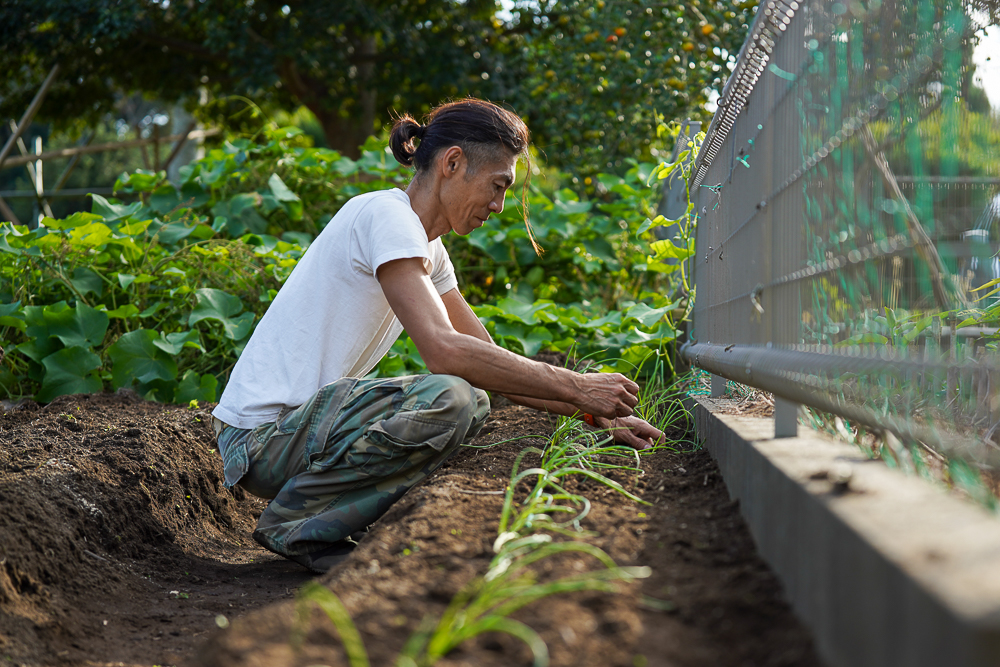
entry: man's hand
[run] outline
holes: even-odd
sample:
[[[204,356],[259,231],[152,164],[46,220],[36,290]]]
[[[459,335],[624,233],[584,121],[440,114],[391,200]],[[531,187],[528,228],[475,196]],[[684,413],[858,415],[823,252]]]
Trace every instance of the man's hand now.
[[[626,417],[632,415],[633,409],[638,403],[638,385],[620,373],[588,373],[577,376],[578,385],[583,393],[583,398],[575,404],[582,411],[601,418],[612,419],[618,417]]]
[[[611,420],[595,416],[595,425],[600,428],[610,430],[616,442],[631,446],[638,450],[646,449],[665,443],[665,437],[663,433],[640,418],[635,416],[621,417]]]

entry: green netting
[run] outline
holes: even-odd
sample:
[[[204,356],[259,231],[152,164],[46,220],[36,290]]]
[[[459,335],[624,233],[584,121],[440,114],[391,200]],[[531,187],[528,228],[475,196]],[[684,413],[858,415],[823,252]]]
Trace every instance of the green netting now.
[[[996,438],[1000,416],[1000,368],[997,349],[1000,300],[1000,35],[998,3],[951,0],[764,2],[709,133],[694,181],[700,192],[694,338],[719,344],[767,346],[775,382],[793,399],[797,386],[857,416],[983,462],[998,462]],[[793,367],[781,350],[809,351],[816,368]],[[871,359],[867,365],[840,363],[844,357]]]

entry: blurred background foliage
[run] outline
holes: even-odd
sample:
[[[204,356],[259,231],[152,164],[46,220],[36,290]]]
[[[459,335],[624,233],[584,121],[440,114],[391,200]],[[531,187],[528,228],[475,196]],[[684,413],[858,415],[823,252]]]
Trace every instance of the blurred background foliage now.
[[[176,134],[196,126],[221,132],[188,145],[189,154],[161,171],[170,143],[83,155],[63,187],[81,195],[50,199],[52,215],[47,218],[35,198],[6,199],[29,225],[0,225],[0,392],[10,398],[134,387],[144,396],[164,401],[215,400],[252,329],[310,242],[348,198],[369,190],[405,186],[410,176],[385,149],[386,130],[397,112],[421,115],[442,101],[473,94],[514,108],[533,129],[532,185],[526,196],[544,255],[534,255],[513,193],[503,214],[472,236],[446,238],[465,295],[499,344],[529,356],[548,349],[601,359],[605,368],[633,373],[650,366],[667,367],[690,296],[682,265],[691,252],[692,220],[668,228],[658,212],[660,164],[673,149],[678,130],[666,118],[707,118],[755,12],[756,2],[651,3],[628,0],[502,0],[363,0],[279,2],[264,0],[10,0],[0,5],[0,41],[17,46],[1,50],[0,116],[19,119],[53,64],[62,68],[24,138],[30,152],[40,136],[43,150]],[[425,370],[418,353],[404,334],[375,372],[394,375]],[[0,191],[34,190],[23,165],[0,170]],[[43,163],[47,189],[70,161],[54,158]],[[0,124],[0,142],[11,130]]]
[[[119,175],[114,190],[132,201],[93,194],[93,210],[45,220],[36,228],[0,223],[0,392],[7,398],[30,396],[45,401],[62,394],[131,387],[147,398],[166,401],[216,400],[254,326],[311,242],[347,199],[363,192],[405,185],[411,173],[396,163],[382,141],[370,137],[357,160],[317,146],[299,128],[270,126],[257,132],[257,139],[232,138],[179,171],[179,184],[170,183],[166,173],[139,169]],[[529,357],[547,349],[595,359],[606,368],[635,374],[672,363],[670,344],[679,334],[688,299],[677,258],[689,257],[690,229],[685,225],[674,242],[655,239],[655,231],[666,222],[654,213],[660,191],[653,164],[635,162],[623,176],[600,174],[594,197],[580,196],[567,187],[570,176],[551,170],[534,174],[528,196],[536,233],[546,251],[541,257],[532,252],[514,187],[503,213],[469,237],[445,236],[463,291],[498,344]],[[425,371],[420,355],[404,334],[374,371],[383,376]]]
[[[626,159],[655,160],[659,151],[671,148],[655,133],[659,118],[709,117],[705,104],[717,96],[753,17],[757,1],[701,0],[655,3],[632,0],[354,0],[285,2],[281,0],[79,0],[8,0],[0,6],[0,43],[17,46],[0,51],[0,115],[18,119],[50,68],[57,63],[63,68],[36,120],[56,132],[79,136],[85,129],[125,119],[124,129],[147,134],[152,124],[163,124],[177,107],[193,113],[205,124],[237,132],[253,131],[259,123],[247,109],[246,98],[268,114],[286,113],[320,145],[356,159],[366,138],[381,131],[398,111],[420,115],[445,99],[474,95],[509,105],[527,119],[543,157],[550,165],[584,175],[629,169]],[[149,114],[128,113],[136,94],[159,105]]]

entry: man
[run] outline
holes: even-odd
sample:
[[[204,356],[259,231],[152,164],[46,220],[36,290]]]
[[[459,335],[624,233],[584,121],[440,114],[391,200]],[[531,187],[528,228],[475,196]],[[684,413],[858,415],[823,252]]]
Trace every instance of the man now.
[[[392,190],[356,196],[327,225],[293,271],[250,339],[213,414],[227,481],[272,501],[259,519],[254,538],[265,547],[321,573],[342,560],[354,545],[349,536],[379,518],[403,493],[440,466],[455,449],[477,433],[490,413],[486,390],[499,392],[517,403],[556,414],[585,416],[598,427],[613,427],[617,439],[638,448],[648,447],[663,434],[631,414],[639,387],[620,374],[581,374],[526,359],[496,346],[458,290],[453,268],[439,237],[447,233],[468,234],[502,210],[506,191],[514,182],[517,159],[528,151],[528,130],[517,116],[489,102],[470,99],[437,107],[425,127],[406,115],[396,123],[389,141],[396,159],[417,171],[406,191]],[[432,374],[390,379],[363,379],[405,328]]]

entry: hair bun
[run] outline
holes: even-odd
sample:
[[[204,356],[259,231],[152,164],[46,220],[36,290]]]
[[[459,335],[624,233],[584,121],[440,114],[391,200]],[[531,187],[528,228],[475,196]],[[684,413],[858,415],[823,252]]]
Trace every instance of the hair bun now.
[[[427,127],[419,123],[406,113],[395,122],[390,134],[390,147],[395,158],[399,163],[405,166],[412,166],[416,148],[414,144],[414,139],[422,139],[426,131]]]

